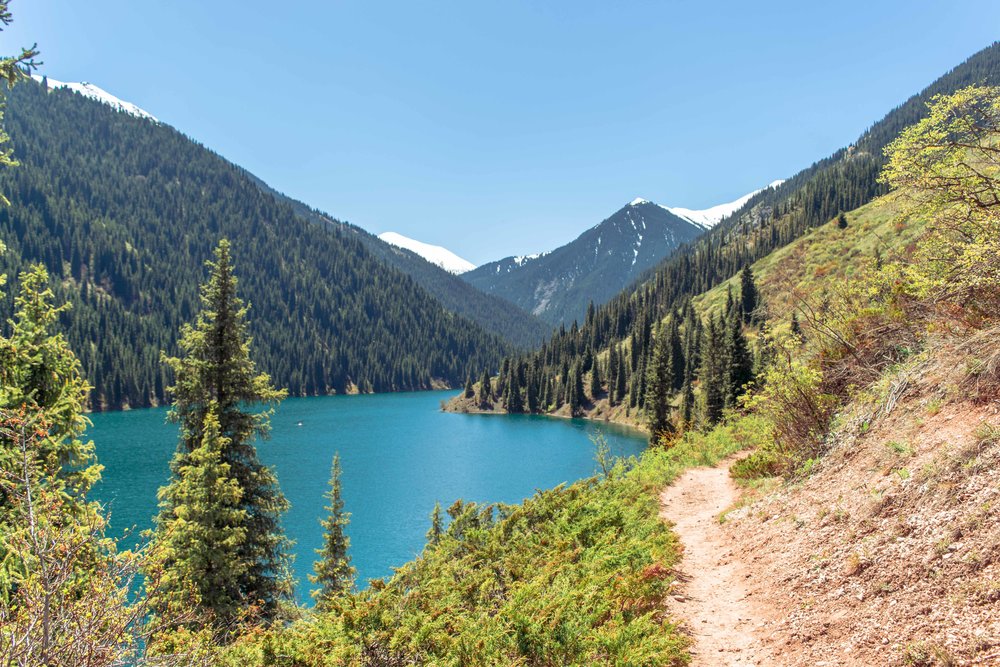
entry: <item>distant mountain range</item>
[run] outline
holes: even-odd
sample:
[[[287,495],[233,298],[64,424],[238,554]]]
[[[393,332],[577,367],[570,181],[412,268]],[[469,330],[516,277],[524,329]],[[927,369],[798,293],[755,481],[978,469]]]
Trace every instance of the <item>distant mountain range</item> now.
[[[697,225],[707,228],[713,227],[722,220],[741,208],[754,196],[770,188],[775,188],[785,182],[780,179],[772,182],[767,186],[744,195],[732,201],[700,210],[694,210],[681,207],[665,207],[668,211]]]
[[[529,256],[509,257],[485,264],[460,276],[479,289],[501,297],[553,324],[568,323],[573,320],[582,320],[589,303],[603,304],[685,243],[692,240],[740,207],[761,190],[757,190],[733,201],[702,210],[664,207],[642,198],[636,198],[609,217],[586,231],[573,241],[552,251]],[[776,180],[769,187],[782,183]]]

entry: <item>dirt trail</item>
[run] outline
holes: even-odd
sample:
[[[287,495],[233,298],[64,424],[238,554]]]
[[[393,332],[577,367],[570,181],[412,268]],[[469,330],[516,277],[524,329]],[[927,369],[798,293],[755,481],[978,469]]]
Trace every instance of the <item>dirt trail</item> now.
[[[693,664],[703,666],[756,667],[774,664],[770,654],[762,645],[756,633],[771,618],[771,611],[748,596],[749,569],[733,555],[733,546],[718,520],[718,515],[736,501],[738,492],[729,475],[728,464],[715,468],[697,468],[688,471],[662,492],[660,517],[672,523],[684,549],[680,569],[680,583],[669,603],[672,614],[686,623],[693,638]]]

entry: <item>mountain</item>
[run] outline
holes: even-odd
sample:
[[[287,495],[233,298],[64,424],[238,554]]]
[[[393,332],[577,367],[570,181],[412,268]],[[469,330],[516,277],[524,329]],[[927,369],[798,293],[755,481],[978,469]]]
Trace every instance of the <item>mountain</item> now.
[[[682,218],[707,229],[712,227],[741,208],[756,195],[768,189],[776,188],[785,181],[780,179],[771,183],[766,187],[749,193],[733,201],[721,204],[703,210],[694,210],[681,207],[666,207],[668,211]]]
[[[153,115],[133,104],[118,98],[99,87],[89,82],[61,82],[51,78],[39,75],[32,75],[32,79],[51,90],[60,89],[66,89],[102,103],[124,113],[155,122],[159,122]]]
[[[10,92],[4,121],[20,166],[0,171],[0,189],[12,203],[0,209],[0,236],[9,249],[0,259],[0,272],[12,277],[1,309],[11,312],[16,275],[34,261],[48,268],[57,298],[72,304],[60,321],[93,389],[92,403],[97,409],[162,404],[170,379],[159,360],[160,349],[174,354],[180,324],[191,321],[199,305],[198,285],[206,278],[203,264],[220,237],[229,237],[241,296],[252,305],[250,326],[257,363],[293,395],[420,389],[462,383],[470,371],[493,366],[514,347],[479,325],[446,309],[411,277],[378,259],[355,234],[340,226],[314,224],[302,218],[289,203],[261,190],[253,176],[173,129],[62,87],[47,91],[35,82],[24,82]]]
[[[573,241],[553,251],[538,255],[506,258],[488,263],[462,275],[464,279],[481,290],[504,298],[554,324],[583,318],[589,303],[604,303],[681,245],[697,237],[704,230],[701,226],[645,199],[635,199]]]
[[[429,262],[453,274],[462,274],[475,268],[474,264],[456,255],[446,248],[421,242],[394,232],[385,232],[378,235],[378,238],[392,245],[412,251]]]
[[[378,260],[405,273],[436,299],[450,312],[473,321],[518,348],[527,349],[537,347],[552,331],[551,326],[505,299],[482,292],[457,276],[428,261],[414,252],[386,242],[361,228],[339,220],[275,190],[259,179],[248,174],[264,192],[289,205],[300,219],[325,227],[331,226],[360,243]]]
[[[522,410],[529,396],[549,396],[536,406],[538,412],[566,414],[579,411],[584,403],[607,406],[609,401],[600,397],[611,389],[606,375],[590,387],[590,398],[579,396],[579,383],[571,382],[592,369],[594,358],[610,359],[612,350],[619,361],[616,414],[601,414],[602,418],[640,419],[645,410],[647,371],[652,362],[656,328],[674,313],[692,313],[691,300],[730,280],[744,269],[836,218],[839,213],[858,209],[887,191],[877,179],[885,162],[884,148],[904,130],[927,114],[927,105],[936,95],[951,93],[974,84],[1000,86],[1000,41],[979,52],[888,113],[851,144],[804,169],[776,187],[768,188],[751,196],[744,204],[680,251],[666,258],[639,283],[624,290],[589,315],[582,326],[558,331],[541,350],[531,355],[503,360],[496,395],[510,396],[514,391],[526,395],[511,402]],[[697,348],[685,371],[690,387],[701,382]],[[829,265],[845,259],[835,256],[811,269],[818,276],[832,271]],[[571,387],[576,394],[576,405],[569,402]],[[498,401],[493,409],[508,410]],[[681,360],[686,353],[671,354]],[[714,314],[727,309],[715,307]],[[531,368],[530,375],[519,371]],[[698,319],[712,313],[701,312]]]

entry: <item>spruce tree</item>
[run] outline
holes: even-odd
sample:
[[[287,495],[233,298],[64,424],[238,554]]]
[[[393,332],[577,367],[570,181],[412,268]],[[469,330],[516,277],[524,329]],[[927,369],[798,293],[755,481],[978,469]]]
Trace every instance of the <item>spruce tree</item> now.
[[[842,229],[846,229],[848,226],[848,220],[846,215],[842,210],[837,217],[837,222],[838,228]]]
[[[661,325],[656,334],[653,352],[646,380],[647,391],[646,406],[648,425],[650,433],[650,443],[654,445],[673,433],[673,425],[670,420],[671,409],[670,405],[673,383],[671,356],[671,332],[667,325]]]
[[[751,267],[748,263],[744,267],[740,275],[741,285],[740,306],[741,318],[744,323],[750,323],[756,316],[757,310],[759,306],[759,293]]]
[[[479,392],[478,401],[480,408],[487,409],[492,401],[492,390],[491,379],[488,371],[484,369],[479,385]]]
[[[429,545],[433,545],[439,542],[444,531],[442,510],[440,502],[436,502],[431,514],[431,525],[426,535],[426,540]]]
[[[609,355],[607,379],[608,381],[608,397],[609,405],[614,406],[618,403],[618,399],[616,387],[619,365],[619,361],[617,345],[612,343],[609,350]]]
[[[39,472],[48,479],[47,483],[79,510],[83,497],[100,476],[92,442],[81,440],[88,423],[82,414],[89,387],[83,378],[79,362],[70,348],[64,335],[55,331],[60,314],[67,310],[68,305],[56,306],[47,271],[43,266],[37,265],[20,275],[20,291],[14,302],[15,314],[10,322],[11,332],[9,339],[0,335],[0,408],[22,409],[44,414],[47,424],[46,435],[38,444],[36,455]],[[0,494],[0,512],[7,503]]]
[[[463,396],[468,399],[474,397],[474,392],[472,382],[472,378],[471,374],[467,374],[465,383],[464,387]]]
[[[579,361],[572,366],[567,389],[568,398],[567,402],[569,403],[571,416],[577,416],[581,413],[584,396],[582,376],[582,365]]]
[[[595,360],[592,366],[590,378],[590,387],[589,385],[591,399],[596,401],[602,390],[602,384],[599,366],[596,360]]]
[[[354,586],[355,569],[351,564],[349,552],[350,540],[346,533],[350,514],[344,511],[341,478],[342,470],[338,453],[333,459],[329,489],[325,496],[329,501],[327,518],[321,521],[324,531],[324,543],[322,548],[315,551],[321,558],[314,563],[314,574],[309,575],[309,581],[320,586],[311,593],[316,602],[317,611],[328,610],[335,599],[351,591]]]
[[[179,454],[172,463],[172,485],[178,484],[181,470],[188,462],[188,458],[203,442],[207,429],[206,421],[211,410],[218,422],[219,435],[225,443],[221,450],[221,461],[229,466],[229,473],[238,483],[241,491],[239,509],[246,513],[246,536],[239,548],[239,598],[247,605],[253,605],[264,621],[276,619],[282,604],[291,599],[292,589],[289,568],[288,543],[281,530],[279,519],[288,506],[273,471],[259,461],[253,439],[269,435],[269,419],[275,405],[285,396],[285,392],[272,388],[268,374],[258,373],[250,355],[250,340],[247,330],[247,308],[236,294],[237,281],[232,271],[229,242],[222,239],[214,254],[216,260],[207,262],[210,275],[201,292],[201,310],[194,325],[184,325],[181,330],[180,357],[162,357],[174,375],[174,385],[168,388],[174,399],[169,418],[180,425]],[[171,516],[183,511],[172,504],[170,490],[164,492],[165,503],[161,504],[158,534]],[[254,413],[254,407],[265,408]]]
[[[527,384],[526,389],[526,407],[528,412],[533,414],[539,412],[541,407],[539,395],[539,383],[538,372],[533,369],[528,373],[526,380]]]
[[[620,403],[626,397],[627,391],[627,366],[624,362],[624,355],[619,354],[619,360],[618,369],[615,380],[615,388],[614,392],[616,397],[616,403]]]
[[[739,397],[745,392],[745,386],[753,379],[753,359],[748,347],[746,338],[742,328],[742,323],[738,317],[731,317],[728,326],[728,330],[726,338],[726,357],[728,362],[724,403],[727,408],[735,408]]]
[[[175,454],[175,478],[169,486],[161,488],[159,494],[161,511],[157,519],[156,546],[157,563],[165,572],[153,591],[154,607],[161,615],[180,615],[192,605],[197,605],[209,618],[199,615],[196,625],[213,624],[219,627],[230,627],[246,609],[247,601],[240,583],[249,565],[241,555],[248,535],[248,513],[241,505],[243,489],[221,454],[231,443],[221,434],[217,404],[210,402],[204,421],[202,442],[188,454]]]
[[[518,414],[524,412],[524,404],[521,389],[518,383],[518,375],[515,373],[510,376],[505,401],[505,408],[509,414]]]
[[[726,374],[724,334],[722,330],[723,323],[720,319],[713,317],[708,320],[708,325],[704,330],[704,338],[702,358],[702,369],[700,374],[701,384],[704,396],[704,422],[710,426],[716,424],[721,420],[724,407]]]

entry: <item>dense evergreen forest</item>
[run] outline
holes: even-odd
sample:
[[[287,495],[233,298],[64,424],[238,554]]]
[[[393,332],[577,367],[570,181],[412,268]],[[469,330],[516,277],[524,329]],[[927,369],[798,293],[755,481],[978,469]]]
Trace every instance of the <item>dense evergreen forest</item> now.
[[[507,300],[484,292],[469,284],[463,277],[452,274],[409,250],[388,244],[362,228],[338,220],[303,203],[278,192],[259,179],[254,179],[262,190],[289,204],[300,217],[322,226],[334,226],[348,236],[356,238],[379,260],[404,272],[435,298],[448,310],[471,320],[492,331],[519,348],[532,349],[541,344],[553,331],[550,325]]]
[[[689,300],[735,275],[744,268],[813,229],[887,192],[877,179],[886,162],[883,150],[904,128],[918,121],[926,112],[926,104],[934,95],[950,93],[972,84],[997,85],[1000,81],[1000,42],[977,53],[875,123],[855,143],[810,166],[776,188],[763,191],[706,234],[676,252],[631,288],[601,307],[589,309],[582,326],[563,327],[535,353],[504,359],[498,379],[487,384],[488,374],[482,373],[478,390],[467,384],[466,400],[474,400],[484,409],[500,409],[510,412],[554,412],[568,405],[570,414],[578,414],[583,405],[600,398],[627,403],[630,408],[644,409],[649,392],[661,390],[649,379],[655,375],[657,329],[669,335],[670,344],[676,348],[670,393],[679,392],[680,422],[692,416],[691,384],[699,380],[703,390],[698,412],[702,421],[713,424],[721,415],[722,405],[732,405],[732,384],[723,380],[743,373],[730,368],[733,346],[752,322],[749,315],[734,318],[732,306],[718,313],[692,314]],[[647,423],[656,423],[656,415],[647,415]],[[734,302],[745,297],[732,294]]]
[[[73,305],[60,319],[93,387],[91,403],[95,409],[162,404],[169,380],[160,361],[160,350],[173,354],[180,323],[193,318],[204,263],[221,237],[229,237],[241,295],[253,308],[251,332],[260,366],[293,395],[423,389],[438,381],[456,386],[474,369],[494,367],[513,346],[466,319],[449,312],[410,277],[378,261],[355,235],[335,226],[322,227],[300,219],[289,205],[262,191],[249,174],[171,128],[124,114],[65,90],[48,91],[28,80],[10,91],[5,122],[21,167],[0,172],[0,189],[12,203],[0,210],[0,237],[9,248],[0,265],[12,280],[32,262],[41,262],[53,276],[58,298]],[[1,309],[10,313],[12,297],[9,293]]]

